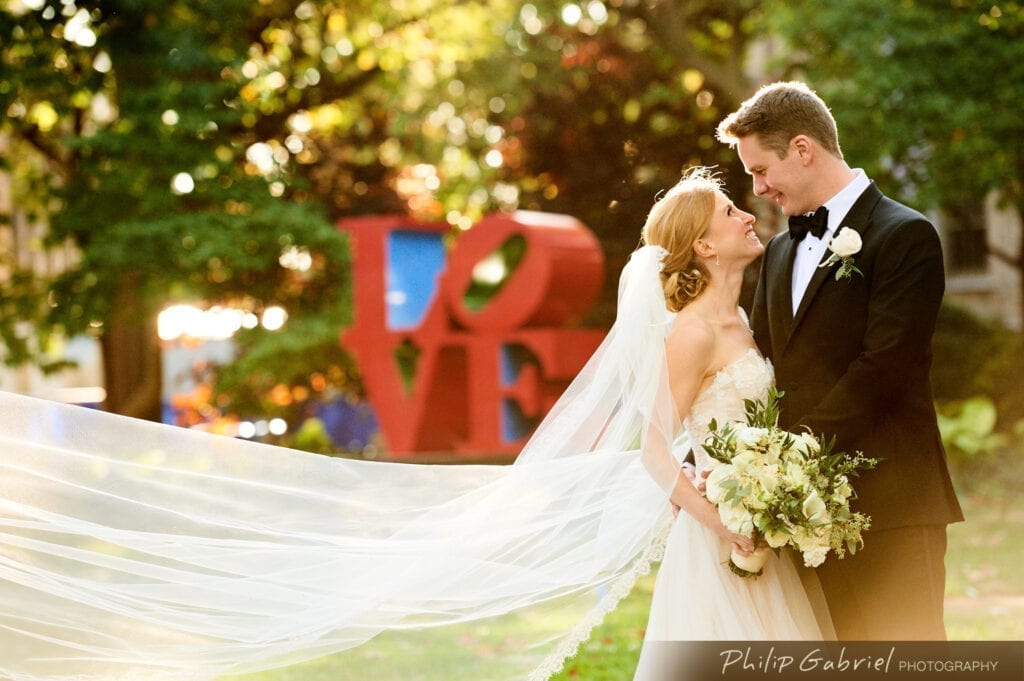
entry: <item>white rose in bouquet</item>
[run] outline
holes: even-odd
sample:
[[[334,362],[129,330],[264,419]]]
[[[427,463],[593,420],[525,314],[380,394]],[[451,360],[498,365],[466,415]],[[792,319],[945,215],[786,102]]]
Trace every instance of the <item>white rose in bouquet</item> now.
[[[728,504],[723,504],[719,506],[719,512],[720,518],[725,526],[731,531],[737,534],[748,536],[752,535],[754,528],[753,518],[750,512],[738,505]]]
[[[757,469],[756,474],[756,481],[767,496],[771,496],[775,491],[778,486],[780,477],[778,464],[768,464]]]
[[[788,487],[796,489],[805,489],[810,484],[810,480],[806,471],[799,461],[793,460],[787,460],[783,466],[782,477]]]
[[[722,487],[722,483],[728,480],[733,479],[734,475],[733,466],[730,464],[719,464],[712,469],[705,482],[705,486],[706,490],[705,495],[708,500],[715,504],[721,503],[724,499],[727,491]]]
[[[763,449],[768,446],[768,439],[769,431],[765,428],[745,426],[740,426],[736,432],[736,446],[738,451],[757,449]]]
[[[754,451],[747,450],[742,451],[733,458],[732,463],[735,474],[741,477],[750,476],[756,474],[756,470],[760,463],[760,455]]]
[[[811,547],[802,553],[805,566],[810,567],[819,567],[825,560],[830,547],[827,542],[823,544],[817,544]]]
[[[773,548],[780,548],[789,544],[792,538],[792,527],[789,527],[787,531],[782,530],[770,529],[764,533],[765,540],[769,547]]]

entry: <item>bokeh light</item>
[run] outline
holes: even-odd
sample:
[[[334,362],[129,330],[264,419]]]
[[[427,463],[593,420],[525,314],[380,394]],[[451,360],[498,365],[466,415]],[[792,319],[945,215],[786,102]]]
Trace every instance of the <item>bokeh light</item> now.
[[[261,324],[264,328],[271,331],[278,330],[283,327],[288,317],[287,312],[281,306],[269,306],[263,312]]]

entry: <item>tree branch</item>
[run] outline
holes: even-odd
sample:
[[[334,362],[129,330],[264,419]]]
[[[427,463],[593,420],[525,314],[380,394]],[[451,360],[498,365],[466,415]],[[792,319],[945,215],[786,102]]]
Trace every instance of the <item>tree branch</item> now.
[[[685,64],[702,72],[707,82],[721,93],[736,98],[740,97],[750,89],[750,84],[742,71],[741,56],[746,42],[740,34],[739,19],[734,24],[735,28],[733,46],[729,51],[729,57],[723,62],[700,52],[686,34],[689,21],[685,8],[686,3],[669,2],[643,3],[621,9],[623,13],[643,20],[652,31],[661,47]],[[736,40],[744,47],[737,53]]]
[[[309,109],[352,96],[382,73],[380,67],[376,65],[372,68],[355,74],[343,80],[324,79],[314,88],[306,88],[298,99],[273,114],[262,115],[256,125],[252,130],[259,139],[268,139],[279,134],[288,118],[296,112]],[[384,28],[385,33],[393,33],[443,11],[474,3],[479,0],[453,0],[442,5],[432,7],[413,15],[399,18]],[[259,42],[263,31],[275,21],[285,19],[288,14],[279,14],[268,18],[254,34]],[[358,59],[358,52],[352,56],[353,61]],[[297,6],[301,2],[292,2]]]
[[[19,138],[41,153],[51,167],[65,179],[70,176],[70,170],[66,165],[66,159],[62,158],[55,148],[49,145],[37,126],[33,125],[27,128],[14,128],[13,133]]]
[[[371,69],[354,75],[342,81],[323,81],[315,88],[305,88],[301,97],[281,110],[274,113],[261,116],[251,130],[260,139],[271,139],[280,133],[289,117],[297,112],[349,97],[362,88],[381,73],[380,67],[376,66]]]

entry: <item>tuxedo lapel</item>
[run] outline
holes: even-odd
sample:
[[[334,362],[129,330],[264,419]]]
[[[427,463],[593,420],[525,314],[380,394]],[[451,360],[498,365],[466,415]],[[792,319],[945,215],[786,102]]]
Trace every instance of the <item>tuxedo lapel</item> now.
[[[792,296],[792,285],[793,267],[797,250],[797,242],[786,236],[778,238],[782,243],[777,255],[774,259],[774,270],[781,276],[771,276],[771,282],[777,282],[776,286],[769,288],[770,293],[769,302],[770,310],[769,314],[770,330],[773,348],[779,348],[777,355],[780,356],[788,343],[793,327]]]
[[[878,202],[882,198],[882,194],[872,182],[853,205],[836,230],[836,235],[844,226],[856,230],[863,238],[870,226],[870,216]],[[790,335],[798,328],[818,292],[827,281],[834,280],[837,263],[829,267],[818,267],[810,281],[791,324]],[[831,251],[826,249],[819,264],[824,263],[831,255]],[[790,266],[786,269],[791,280],[792,274],[792,260]]]

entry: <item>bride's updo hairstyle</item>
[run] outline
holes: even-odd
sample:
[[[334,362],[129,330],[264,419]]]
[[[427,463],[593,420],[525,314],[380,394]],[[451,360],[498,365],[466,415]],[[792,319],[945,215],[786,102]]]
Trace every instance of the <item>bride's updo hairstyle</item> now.
[[[703,263],[698,260],[694,251],[694,245],[705,233],[711,221],[715,207],[716,191],[720,191],[721,183],[707,168],[697,167],[688,171],[680,181],[660,198],[652,207],[642,231],[642,239],[645,244],[661,246],[668,251],[661,274],[667,307],[674,312],[678,312],[704,290],[708,282],[708,273]]]

